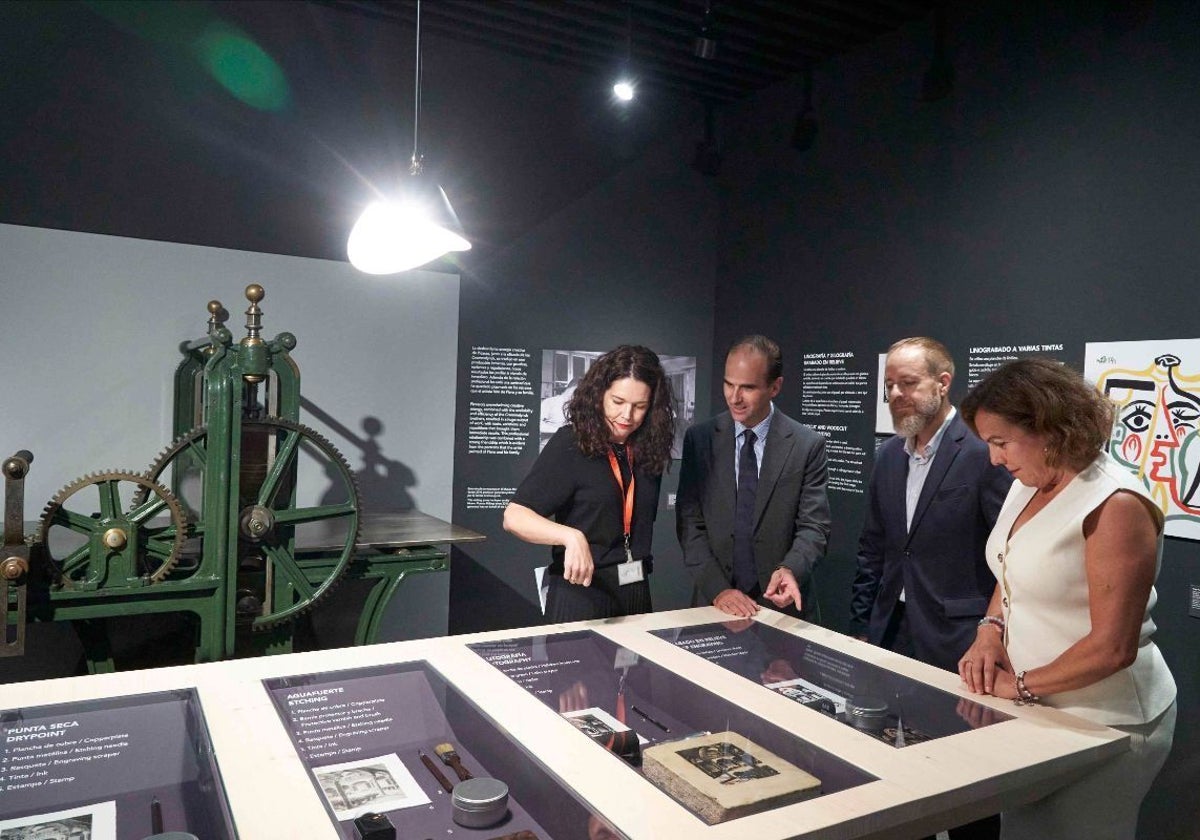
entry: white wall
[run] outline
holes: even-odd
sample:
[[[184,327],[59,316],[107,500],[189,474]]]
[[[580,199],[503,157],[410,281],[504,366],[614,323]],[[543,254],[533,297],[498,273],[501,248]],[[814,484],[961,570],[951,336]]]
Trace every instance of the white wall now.
[[[378,511],[396,507],[407,499],[419,510],[449,521],[451,514],[459,285],[458,276],[418,271],[388,279],[363,275],[344,263],[0,224],[0,382],[4,396],[0,417],[0,459],[24,448],[36,456],[26,484],[26,519],[36,519],[56,491],[79,475],[105,469],[144,471],[171,439],[173,372],[180,359],[178,345],[206,333],[207,301],[218,298],[231,313],[227,325],[237,339],[244,335],[245,287],[252,282],[264,286],[262,337],[270,339],[285,331],[295,334],[299,342],[292,354],[301,371],[301,396],[333,421],[329,423],[305,407],[300,420],[329,438],[357,473],[363,468],[363,420],[377,417],[383,428],[375,440],[383,457],[399,464],[386,476],[360,481],[365,508]]]

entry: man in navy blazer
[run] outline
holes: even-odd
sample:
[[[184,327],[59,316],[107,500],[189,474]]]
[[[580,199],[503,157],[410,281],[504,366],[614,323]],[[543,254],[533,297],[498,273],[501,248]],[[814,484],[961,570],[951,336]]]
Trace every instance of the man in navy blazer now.
[[[676,504],[677,534],[683,550],[683,559],[695,583],[694,604],[715,606],[731,615],[750,617],[766,602],[789,611],[794,607],[800,617],[814,622],[820,616],[811,572],[824,555],[830,530],[830,510],[826,491],[827,473],[824,438],[776,409],[771,401],[782,388],[782,356],[777,343],[757,334],[737,341],[726,355],[723,390],[729,411],[687,429]],[[735,513],[743,452],[746,445],[753,447],[757,477],[747,534],[735,536]],[[740,538],[749,551],[740,580],[735,564],[735,544]]]
[[[899,340],[888,351],[885,370],[886,395],[897,434],[879,448],[869,485],[867,517],[861,535],[851,602],[851,633],[875,644],[955,672],[958,658],[972,643],[996,585],[985,560],[985,544],[1013,479],[1004,469],[991,465],[986,444],[971,433],[948,399],[955,364],[944,346],[931,338],[919,337]]]

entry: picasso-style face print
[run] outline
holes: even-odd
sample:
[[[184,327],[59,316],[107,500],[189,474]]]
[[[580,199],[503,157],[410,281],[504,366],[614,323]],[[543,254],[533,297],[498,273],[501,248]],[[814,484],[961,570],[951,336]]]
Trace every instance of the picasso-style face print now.
[[[1141,478],[1166,516],[1168,535],[1200,540],[1200,355],[1192,353],[1190,363],[1180,355],[1163,351],[1138,368],[1106,366],[1096,378],[1097,387],[1116,403],[1117,413],[1109,445],[1111,456]]]

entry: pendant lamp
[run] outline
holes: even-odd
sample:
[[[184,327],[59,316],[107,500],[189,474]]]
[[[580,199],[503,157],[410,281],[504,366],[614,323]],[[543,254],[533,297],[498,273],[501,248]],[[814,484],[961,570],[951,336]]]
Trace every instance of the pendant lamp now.
[[[444,191],[424,173],[422,157],[418,146],[421,91],[420,0],[417,0],[413,151],[408,178],[396,196],[373,202],[366,208],[351,230],[347,246],[349,260],[358,270],[371,274],[393,274],[419,267],[451,252],[469,250],[471,246]]]

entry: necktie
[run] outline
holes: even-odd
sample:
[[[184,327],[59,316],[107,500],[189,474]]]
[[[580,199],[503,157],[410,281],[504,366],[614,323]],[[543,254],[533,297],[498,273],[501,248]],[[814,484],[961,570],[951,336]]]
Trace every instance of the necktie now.
[[[755,591],[759,584],[752,543],[755,503],[758,480],[758,467],[755,446],[756,434],[747,428],[743,434],[743,443],[739,454],[737,491],[735,505],[733,561],[733,586],[747,593]]]

